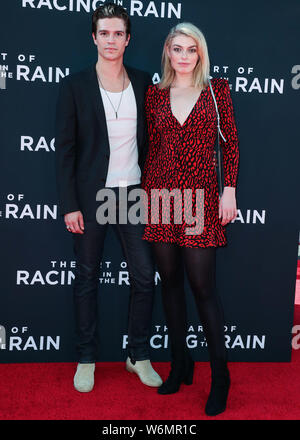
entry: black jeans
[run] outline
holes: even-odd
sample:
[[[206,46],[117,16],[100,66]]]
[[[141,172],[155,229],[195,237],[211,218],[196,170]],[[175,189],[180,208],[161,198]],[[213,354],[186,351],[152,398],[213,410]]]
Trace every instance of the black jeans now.
[[[130,295],[128,317],[128,353],[132,361],[149,359],[149,338],[154,296],[154,262],[150,243],[142,239],[144,224],[120,224],[117,217],[117,224],[111,225],[119,238],[128,267],[130,284]],[[74,298],[77,341],[76,346],[80,363],[90,363],[96,361],[97,349],[97,338],[96,334],[97,322],[97,298],[100,270],[100,264],[103,254],[104,242],[108,224],[99,224],[96,220],[84,222],[84,234],[73,234],[74,240],[74,250],[76,258],[76,265],[74,285]],[[116,209],[119,213],[118,194],[118,188],[113,188],[117,197]],[[139,187],[139,185],[128,186],[128,191],[133,188]],[[128,202],[129,209],[133,202]]]

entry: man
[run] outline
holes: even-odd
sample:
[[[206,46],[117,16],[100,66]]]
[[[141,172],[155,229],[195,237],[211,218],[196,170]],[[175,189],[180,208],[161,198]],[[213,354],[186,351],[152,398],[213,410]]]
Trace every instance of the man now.
[[[98,61],[93,67],[79,73],[68,76],[62,80],[57,106],[56,129],[56,167],[60,209],[68,230],[73,233],[76,264],[74,287],[74,299],[77,334],[77,348],[79,360],[74,378],[74,385],[77,390],[83,392],[91,391],[94,385],[94,374],[97,351],[96,338],[97,312],[97,293],[99,281],[99,275],[107,224],[99,224],[96,219],[97,204],[96,193],[104,187],[113,189],[118,198],[119,187],[127,187],[127,191],[140,186],[142,169],[146,153],[147,138],[144,117],[144,96],[151,79],[148,74],[123,65],[123,55],[130,39],[130,18],[123,8],[112,3],[106,3],[95,10],[92,19],[92,36],[98,52]],[[149,386],[160,386],[162,381],[158,374],[154,371],[149,359],[149,343],[148,339],[152,313],[154,284],[154,266],[149,245],[142,237],[144,226],[140,224],[119,224],[112,225],[119,238],[129,268],[130,288],[130,297],[128,327],[128,357],[126,361],[126,370],[136,373],[142,382]]]

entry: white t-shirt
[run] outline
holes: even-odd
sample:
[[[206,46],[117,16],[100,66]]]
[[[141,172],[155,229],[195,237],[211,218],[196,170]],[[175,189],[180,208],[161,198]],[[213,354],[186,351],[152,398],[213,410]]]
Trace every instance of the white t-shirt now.
[[[141,182],[141,171],[138,164],[137,131],[137,110],[135,97],[131,82],[129,86],[124,90],[121,102],[118,111],[118,118],[116,118],[116,114],[107,96],[108,95],[115,109],[117,110],[120,100],[122,92],[115,93],[106,91],[100,86],[100,90],[103,102],[106,118],[110,150],[110,157],[107,177],[105,187],[115,187],[120,186],[125,187],[129,185],[137,184]]]

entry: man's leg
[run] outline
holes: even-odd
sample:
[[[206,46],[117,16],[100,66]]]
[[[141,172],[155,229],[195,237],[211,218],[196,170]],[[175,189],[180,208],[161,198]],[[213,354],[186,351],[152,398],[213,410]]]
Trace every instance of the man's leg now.
[[[149,337],[153,307],[154,293],[154,263],[150,244],[142,239],[144,225],[139,224],[135,225],[125,224],[127,225],[116,225],[116,231],[121,243],[123,251],[128,266],[130,285],[130,295],[128,317],[128,352],[132,361],[142,361],[150,358],[149,351]]]
[[[78,354],[78,359],[79,363],[92,363],[96,362],[97,344],[96,330],[97,322],[97,297],[99,281],[100,265],[103,253],[104,241],[107,229],[107,225],[99,225],[96,221],[92,222],[85,222],[84,234],[74,234],[74,251],[76,258],[76,265],[74,285],[74,295],[75,317],[77,340],[76,347]]]
[[[153,370],[150,362],[149,337],[153,307],[154,293],[154,262],[151,245],[142,238],[144,230],[144,225],[140,224],[135,225],[128,222],[125,224],[118,223],[114,228],[120,240],[124,255],[126,259],[128,267],[130,284],[130,294],[128,318],[128,350],[129,356],[126,362],[126,367],[128,371],[135,372],[143,383],[149,386],[160,386],[162,381],[158,374]],[[127,213],[132,203],[128,202]],[[117,205],[118,212],[120,213],[119,206]],[[129,190],[134,187],[128,187]]]

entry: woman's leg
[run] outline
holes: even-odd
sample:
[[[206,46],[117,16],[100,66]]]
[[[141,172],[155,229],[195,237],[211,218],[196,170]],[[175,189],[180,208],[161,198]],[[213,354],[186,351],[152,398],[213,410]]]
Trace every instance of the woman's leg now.
[[[161,243],[154,243],[153,248],[156,262],[161,279],[162,293],[162,299],[168,331],[171,348],[171,353],[172,359],[170,376],[158,390],[159,394],[170,394],[178,391],[181,383],[184,382],[188,384],[192,383],[193,369],[194,363],[190,357],[186,345],[187,326],[186,305],[184,287],[184,271],[180,247],[175,244]]]
[[[181,258],[180,249],[176,244],[168,243],[154,243],[153,247],[154,251],[155,259],[161,280],[161,287],[163,307],[168,328],[168,332],[171,344],[172,357],[182,357],[182,352],[186,344],[187,323],[184,284],[183,262]]]
[[[195,300],[200,320],[201,321],[207,342],[210,359],[212,381],[210,394],[206,406],[206,413],[209,415],[216,415],[225,410],[230,383],[229,372],[227,366],[227,353],[225,345],[223,309],[219,298],[216,293],[215,284],[215,268],[216,250],[213,246],[208,248],[183,248],[183,257],[186,270],[189,281]]]
[[[183,258],[188,279],[194,296],[199,317],[202,324],[207,342],[210,359],[212,363],[219,360],[226,360],[227,356],[226,352],[224,332],[224,319],[222,306],[219,298],[216,293],[215,284],[215,268],[216,250],[214,247],[202,248],[189,248],[185,247],[183,250]]]

